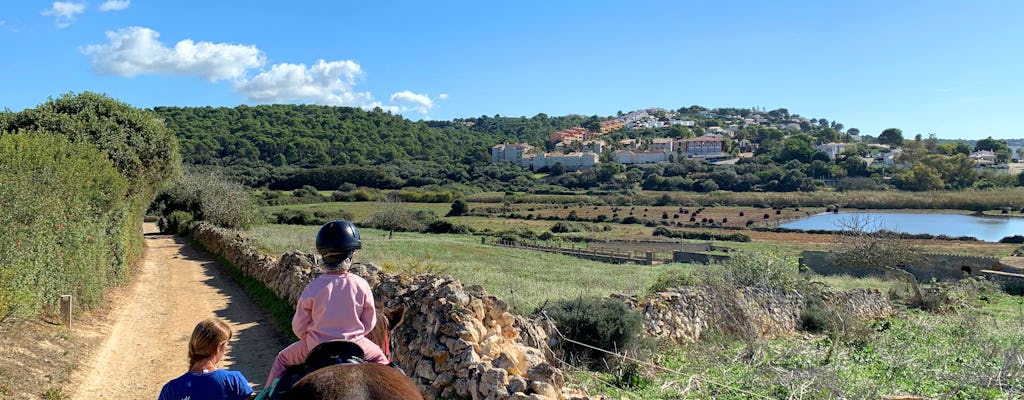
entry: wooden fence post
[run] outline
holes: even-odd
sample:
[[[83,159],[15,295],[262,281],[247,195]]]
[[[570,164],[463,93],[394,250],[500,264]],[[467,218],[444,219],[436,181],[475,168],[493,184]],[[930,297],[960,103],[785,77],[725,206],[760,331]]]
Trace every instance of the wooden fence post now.
[[[60,299],[60,309],[62,321],[65,326],[70,330],[71,329],[72,303],[72,295],[62,295]]]

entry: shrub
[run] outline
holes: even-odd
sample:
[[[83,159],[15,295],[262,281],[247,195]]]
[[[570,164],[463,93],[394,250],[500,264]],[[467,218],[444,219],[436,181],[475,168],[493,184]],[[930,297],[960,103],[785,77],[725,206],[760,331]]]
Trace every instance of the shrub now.
[[[700,284],[700,279],[694,274],[688,271],[674,270],[670,270],[660,274],[655,278],[655,282],[646,290],[651,294],[662,292],[672,288],[688,287],[692,287]]]
[[[762,251],[760,252],[743,252],[732,256],[722,265],[726,280],[737,287],[764,287],[783,290],[793,290],[798,287],[800,280],[797,263],[774,251]]]
[[[999,243],[1005,243],[1020,244],[1024,243],[1024,235],[1011,235],[1013,236],[1008,236],[1001,239],[1000,239]]]
[[[460,234],[467,234],[472,233],[471,229],[465,225],[457,224],[447,221],[438,219],[433,221],[428,224],[424,231],[426,233],[430,233],[441,234],[445,233]]]
[[[823,333],[833,328],[835,324],[831,311],[827,309],[819,297],[814,300],[805,300],[805,306],[800,315],[800,322],[799,329],[807,332],[816,333]],[[806,296],[805,299],[810,299],[812,296]]]
[[[188,228],[188,224],[192,222],[193,218],[192,214],[182,210],[177,210],[172,212],[166,217],[161,219],[159,225],[161,232],[167,233],[171,233],[176,235],[180,235],[186,232]]]
[[[206,221],[218,226],[234,229],[244,229],[256,223],[261,218],[254,199],[248,190],[240,184],[232,182],[217,174],[211,173],[185,173],[168,189],[157,198],[157,203],[162,203],[165,216],[177,210],[185,211],[193,215],[196,220]]]
[[[549,230],[553,233],[562,233],[575,232],[579,232],[580,230],[579,228],[572,224],[560,221],[553,225]]]
[[[629,348],[639,336],[642,324],[641,316],[620,301],[606,298],[580,298],[573,300],[561,300],[554,303],[546,312],[554,320],[559,331],[564,336],[573,340],[610,351],[619,351]],[[592,368],[601,366],[606,354],[589,348],[571,343],[564,343],[564,348],[570,358],[589,362]]]
[[[461,199],[457,199],[452,203],[450,211],[445,216],[459,216],[466,215],[470,210],[468,205],[465,200]]]
[[[9,316],[31,317],[56,306],[60,295],[72,294],[77,305],[87,308],[101,300],[105,288],[120,281],[131,254],[128,237],[139,237],[137,225],[142,216],[126,198],[129,188],[128,181],[118,173],[106,155],[91,145],[73,143],[59,135],[24,132],[11,134],[0,133],[0,321]]]

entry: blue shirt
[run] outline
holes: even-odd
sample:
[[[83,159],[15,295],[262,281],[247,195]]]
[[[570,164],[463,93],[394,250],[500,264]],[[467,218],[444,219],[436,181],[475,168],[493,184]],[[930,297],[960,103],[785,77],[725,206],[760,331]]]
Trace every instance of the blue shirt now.
[[[188,372],[164,385],[159,396],[159,400],[230,400],[247,398],[253,391],[247,380],[240,372],[219,369],[209,373],[196,373]]]

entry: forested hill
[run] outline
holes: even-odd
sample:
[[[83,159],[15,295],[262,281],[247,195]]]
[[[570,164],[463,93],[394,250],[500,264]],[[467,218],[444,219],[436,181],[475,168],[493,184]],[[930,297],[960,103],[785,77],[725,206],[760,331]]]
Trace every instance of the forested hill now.
[[[544,143],[552,132],[581,124],[585,116],[551,117],[541,114],[531,118],[484,117],[451,121],[413,121],[378,110],[368,111],[357,108],[308,105],[271,105],[243,106],[233,108],[193,107],[157,107],[153,110],[165,119],[166,126],[180,138],[184,161],[189,164],[232,166],[236,168],[311,167],[334,165],[376,165],[399,160],[424,161],[443,166],[471,166],[489,163],[489,147],[504,142]]]

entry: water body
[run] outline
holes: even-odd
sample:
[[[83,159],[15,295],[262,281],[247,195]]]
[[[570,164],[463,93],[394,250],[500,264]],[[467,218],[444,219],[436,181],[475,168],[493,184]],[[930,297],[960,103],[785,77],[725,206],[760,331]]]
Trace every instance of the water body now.
[[[865,222],[863,229],[869,231],[885,230],[915,234],[945,235],[950,237],[971,236],[987,242],[997,242],[1006,236],[1024,235],[1024,218],[932,213],[895,213],[873,212],[843,212],[836,214],[821,214],[779,225],[784,228],[808,230],[844,230],[843,224],[855,219]]]

